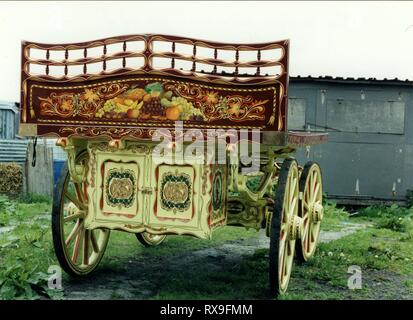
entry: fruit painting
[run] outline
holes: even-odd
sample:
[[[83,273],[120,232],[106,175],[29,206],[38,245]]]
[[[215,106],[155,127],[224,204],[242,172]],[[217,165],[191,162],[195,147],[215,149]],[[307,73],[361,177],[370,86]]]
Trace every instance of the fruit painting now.
[[[112,99],[107,100],[102,107],[97,110],[95,114],[96,118],[119,119],[157,120],[166,121],[164,120],[176,121],[180,120],[187,121],[206,121],[207,119],[199,108],[195,108],[193,104],[184,98],[174,95],[173,90],[166,91],[161,83],[157,82],[153,82],[145,86],[145,88],[133,87]]]
[[[39,97],[40,103],[40,114],[56,116],[60,118],[82,118],[106,121],[110,120],[122,121],[130,123],[160,122],[179,121],[208,123],[219,120],[229,120],[234,122],[255,121],[263,121],[265,117],[265,110],[273,108],[272,101],[268,99],[255,99],[246,91],[240,93],[215,89],[191,83],[156,79],[156,81],[115,82],[81,88],[74,87],[73,92],[52,92],[46,97]]]

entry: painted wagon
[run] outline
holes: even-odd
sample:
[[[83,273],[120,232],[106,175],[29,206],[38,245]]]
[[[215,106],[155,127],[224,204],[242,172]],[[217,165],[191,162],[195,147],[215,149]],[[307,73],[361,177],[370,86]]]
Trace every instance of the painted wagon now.
[[[275,294],[284,293],[289,283],[294,257],[306,262],[313,254],[317,244],[323,212],[321,171],[317,163],[309,162],[302,168],[290,155],[299,147],[308,147],[326,140],[326,134],[289,132],[287,126],[288,68],[289,41],[283,41],[255,44],[229,44],[165,35],[145,34],[107,38],[89,42],[66,44],[42,44],[31,42],[22,42],[21,105],[20,135],[31,137],[53,137],[67,154],[68,160],[54,192],[52,219],[52,230],[55,253],[63,269],[71,275],[87,275],[97,267],[105,251],[110,233],[115,230],[133,233],[142,244],[148,247],[158,245],[169,235],[189,235],[208,240],[215,229],[228,225],[264,230],[270,239],[269,267],[270,289]]]

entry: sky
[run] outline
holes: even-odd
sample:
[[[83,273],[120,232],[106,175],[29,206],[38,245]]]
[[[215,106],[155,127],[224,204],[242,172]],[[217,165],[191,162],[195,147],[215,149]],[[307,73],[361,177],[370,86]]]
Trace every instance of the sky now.
[[[20,79],[20,59],[21,41],[26,40],[44,43],[66,43],[87,41],[106,37],[130,34],[155,33],[185,36],[221,42],[247,43],[262,42],[290,39],[290,76],[303,75],[322,76],[396,78],[413,80],[413,2],[382,1],[378,2],[345,1],[329,2],[325,1],[247,2],[218,2],[160,1],[142,2],[138,1],[72,2],[55,2],[18,1],[14,2],[0,2],[0,100],[11,101],[19,101]]]

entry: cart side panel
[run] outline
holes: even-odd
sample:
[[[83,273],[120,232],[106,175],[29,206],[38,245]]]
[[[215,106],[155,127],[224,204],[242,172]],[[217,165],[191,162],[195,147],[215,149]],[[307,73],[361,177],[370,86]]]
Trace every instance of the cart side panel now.
[[[226,226],[227,164],[204,164],[196,159],[187,159],[182,163],[176,159],[170,162],[162,158],[152,157],[152,149],[155,145],[150,143],[128,142],[123,150],[113,150],[104,142],[88,142],[89,157],[88,186],[89,210],[85,220],[85,228],[90,229],[101,228],[118,229],[137,233],[145,231],[155,234],[185,234],[203,238],[211,238],[212,231],[221,226]]]

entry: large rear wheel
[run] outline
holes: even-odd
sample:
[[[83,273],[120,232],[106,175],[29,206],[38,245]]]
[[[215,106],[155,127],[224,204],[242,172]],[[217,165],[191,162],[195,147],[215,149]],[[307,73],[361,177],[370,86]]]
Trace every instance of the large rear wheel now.
[[[269,272],[270,278],[270,288],[272,293],[277,296],[286,292],[291,275],[295,249],[295,243],[300,231],[300,220],[297,215],[298,213],[298,184],[299,174],[297,162],[292,159],[286,159],[281,166],[275,197],[275,201],[273,213],[271,218],[270,233],[270,252],[269,256],[270,260]]]
[[[62,268],[69,274],[75,276],[85,275],[91,272],[97,267],[103,256],[109,239],[110,231],[106,229],[87,230],[84,226],[84,220],[88,207],[88,199],[86,189],[86,182],[80,183],[76,183],[71,180],[67,165],[67,163],[63,166],[60,179],[54,190],[52,217],[52,232],[54,248],[56,256]],[[87,158],[83,158],[83,163],[87,166]]]

